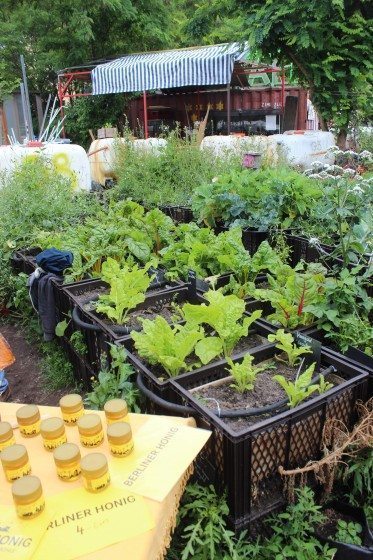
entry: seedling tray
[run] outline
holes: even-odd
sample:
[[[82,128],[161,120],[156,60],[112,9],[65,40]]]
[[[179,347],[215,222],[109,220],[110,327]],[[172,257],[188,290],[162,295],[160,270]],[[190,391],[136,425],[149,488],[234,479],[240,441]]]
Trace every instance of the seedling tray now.
[[[327,419],[336,418],[351,428],[356,418],[355,404],[358,399],[366,399],[368,392],[368,372],[345,361],[342,355],[332,356],[322,350],[321,363],[324,368],[333,365],[346,381],[322,395],[316,396],[294,408],[258,422],[251,426],[240,431],[235,431],[213,412],[194,397],[189,390],[226,376],[223,362],[202,368],[197,372],[184,374],[171,381],[172,386],[181,399],[183,404],[191,406],[200,416],[203,426],[213,432],[208,450],[204,452],[204,464],[199,466],[201,477],[209,478],[219,487],[226,487],[230,513],[229,520],[232,527],[237,531],[249,527],[251,523],[274,511],[286,502],[283,496],[283,482],[277,470],[282,465],[285,469],[304,466],[309,460],[314,460],[320,458],[323,427]],[[273,356],[274,345],[256,349],[253,353],[257,362]]]

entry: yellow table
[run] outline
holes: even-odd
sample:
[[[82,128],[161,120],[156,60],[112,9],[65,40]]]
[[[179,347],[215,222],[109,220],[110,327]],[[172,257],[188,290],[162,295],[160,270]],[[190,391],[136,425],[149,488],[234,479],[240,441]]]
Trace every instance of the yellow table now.
[[[188,480],[192,472],[192,464],[185,471],[183,475],[169,493],[163,502],[159,502],[146,498],[146,502],[154,519],[156,524],[154,529],[129,540],[123,541],[99,551],[79,557],[79,560],[101,560],[106,557],[112,560],[156,560],[164,558],[171,541],[171,535],[175,525],[179,503]],[[57,478],[52,454],[44,450],[40,436],[26,439],[21,436],[18,429],[14,430],[16,442],[26,445],[29,455],[33,474],[39,477],[42,481],[45,497],[82,486],[81,480],[68,483],[61,481]],[[0,505],[13,505],[11,486],[6,480],[3,471],[0,465]],[[16,428],[16,419],[15,412],[22,405],[18,403],[0,403],[1,420],[10,422]],[[130,414],[130,421],[136,446],[136,433],[144,424],[159,417],[137,414]],[[39,406],[42,419],[52,416],[61,416],[60,409],[56,407]],[[68,441],[79,444],[78,431],[76,427],[66,427]],[[162,417],[180,425],[195,427],[195,423],[193,419]],[[111,457],[106,439],[105,442],[95,450],[104,453],[109,458]],[[82,455],[92,451],[81,448]],[[104,413],[99,413],[105,426]],[[47,560],[40,558],[35,558],[35,560]]]

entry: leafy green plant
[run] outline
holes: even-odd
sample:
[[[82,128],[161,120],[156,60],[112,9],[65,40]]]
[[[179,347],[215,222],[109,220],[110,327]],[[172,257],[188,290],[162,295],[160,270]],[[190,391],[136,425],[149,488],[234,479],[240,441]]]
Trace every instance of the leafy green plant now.
[[[173,325],[169,325],[163,317],[157,316],[155,320],[141,319],[143,330],[140,332],[131,331],[131,336],[134,341],[135,347],[140,357],[145,359],[152,365],[160,364],[170,377],[177,376],[182,370],[186,370],[188,366],[185,360],[195,349],[197,342],[203,338],[204,332],[202,328],[188,323],[184,325],[177,324]]]
[[[253,390],[256,378],[259,373],[272,367],[268,365],[260,366],[253,366],[254,357],[250,354],[246,354],[241,362],[233,362],[231,359],[227,358],[227,362],[229,365],[228,371],[233,378],[234,382],[230,386],[232,387],[240,393],[247,391]]]
[[[80,331],[75,331],[70,335],[70,340],[71,344],[76,351],[77,352],[82,356],[86,355],[88,350],[87,345],[85,341],[83,333]]]
[[[319,389],[317,384],[311,385],[312,377],[316,364],[312,363],[302,374],[298,376],[294,382],[287,380],[283,375],[276,375],[272,378],[279,383],[286,393],[289,400],[288,405],[291,409],[295,407],[304,400]]]
[[[337,528],[335,536],[335,539],[340,542],[347,544],[361,545],[362,541],[359,534],[362,533],[362,526],[358,523],[350,521],[348,522],[344,520],[339,519],[337,523]]]
[[[100,371],[98,375],[98,379],[92,378],[92,391],[86,394],[85,403],[89,408],[93,409],[102,410],[107,401],[114,398],[123,398],[126,402],[129,410],[136,412],[141,412],[138,405],[140,396],[139,392],[133,379],[135,374],[134,370],[130,364],[126,361],[126,357],[124,349],[110,344],[110,352],[112,360],[110,368]]]
[[[317,389],[320,395],[326,392],[333,387],[333,384],[329,382],[326,381],[324,375],[322,374],[320,374],[319,380],[317,385]]]
[[[287,362],[292,368],[300,361],[300,356],[307,353],[311,353],[310,347],[299,347],[294,343],[294,339],[291,333],[287,333],[282,329],[278,329],[275,334],[271,334],[267,337],[270,342],[277,342],[276,347],[286,353],[287,357]],[[283,361],[278,355],[277,357],[278,360]]]
[[[210,290],[204,296],[209,303],[208,304],[195,305],[187,303],[182,308],[182,313],[186,321],[192,324],[199,325],[203,324],[208,325],[213,329],[217,336],[212,336],[199,342],[196,347],[196,353],[199,357],[204,350],[205,345],[211,344],[211,339],[215,340],[217,353],[224,353],[225,356],[229,356],[240,339],[247,336],[251,324],[261,316],[262,310],[256,310],[249,316],[244,317],[245,309],[245,302],[233,294],[225,296],[219,291]]]
[[[106,314],[107,316],[118,324],[124,324],[128,319],[128,315],[129,311],[145,300],[145,293],[154,277],[148,275],[149,264],[140,270],[136,264],[131,268],[125,265],[121,267],[118,262],[109,257],[102,265],[102,279],[110,285],[110,289],[109,294],[100,295],[96,307],[97,312]]]
[[[352,459],[346,457],[346,465],[342,472],[342,480],[352,489],[349,493],[349,500],[354,502],[357,505],[373,506],[373,454],[371,448],[365,448]]]

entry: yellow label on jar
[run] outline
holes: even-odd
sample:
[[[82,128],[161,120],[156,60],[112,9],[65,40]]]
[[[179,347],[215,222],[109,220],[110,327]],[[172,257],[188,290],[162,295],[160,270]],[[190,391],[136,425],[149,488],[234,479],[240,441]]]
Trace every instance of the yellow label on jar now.
[[[106,473],[100,477],[93,479],[87,479],[87,478],[83,476],[84,484],[86,490],[93,492],[98,492],[104,489],[109,486],[110,482],[110,475],[108,471],[107,473]]]
[[[15,444],[15,441],[14,434],[10,439],[4,442],[0,443],[0,452],[6,448],[10,446]]]
[[[63,467],[57,467],[57,471],[58,477],[65,481],[73,481],[77,479],[80,475],[81,473],[81,469],[79,464],[69,467],[61,468]]]
[[[125,444],[117,445],[110,443],[110,450],[113,455],[117,457],[124,457],[130,454],[134,448],[134,444],[133,440],[131,440]]]
[[[128,414],[121,417],[114,418],[110,418],[106,416],[106,420],[108,425],[118,422],[129,422],[129,419]]]
[[[41,420],[38,420],[38,421],[32,424],[28,425],[23,425],[19,424],[19,429],[22,436],[27,437],[33,437],[39,434],[40,430]]]
[[[13,481],[18,479],[31,473],[31,466],[29,462],[26,463],[26,464],[21,467],[17,469],[13,469],[5,468],[4,470],[6,477],[9,482],[13,482]]]
[[[44,448],[49,451],[51,451],[55,449],[61,445],[67,442],[67,439],[66,434],[64,434],[58,438],[52,439],[43,439]]]
[[[104,436],[103,430],[101,430],[101,431],[94,435],[89,436],[80,434],[80,440],[82,445],[86,447],[95,447],[99,445],[103,442]]]
[[[69,425],[75,425],[77,421],[80,417],[84,415],[84,408],[81,408],[79,411],[71,413],[67,413],[62,411],[62,417],[65,423]]]
[[[23,504],[16,504],[16,511],[18,516],[23,519],[27,519],[32,518],[40,514],[44,510],[45,506],[45,501],[43,495],[39,499],[27,505]]]

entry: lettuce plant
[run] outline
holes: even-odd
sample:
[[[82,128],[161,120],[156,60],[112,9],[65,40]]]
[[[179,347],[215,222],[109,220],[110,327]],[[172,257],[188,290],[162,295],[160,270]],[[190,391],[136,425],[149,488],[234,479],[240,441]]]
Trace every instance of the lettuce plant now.
[[[259,373],[271,367],[267,365],[263,366],[254,366],[253,363],[254,358],[251,354],[246,354],[241,362],[233,362],[231,359],[227,358],[227,362],[230,366],[228,370],[233,379],[233,383],[229,385],[240,393],[247,391],[253,390],[256,378]]]
[[[287,362],[293,368],[299,361],[299,357],[304,354],[313,352],[307,347],[299,347],[294,343],[294,339],[291,333],[287,333],[282,329],[278,329],[275,334],[271,334],[267,337],[270,342],[277,342],[276,347],[286,353],[287,357]],[[285,361],[280,359],[282,358],[277,357],[278,360]]]
[[[319,389],[317,384],[311,385],[312,377],[316,364],[317,363],[313,363],[300,375],[296,378],[295,382],[287,380],[283,375],[276,375],[272,378],[279,383],[286,393],[289,400],[288,405],[291,409],[295,407],[304,400]]]

